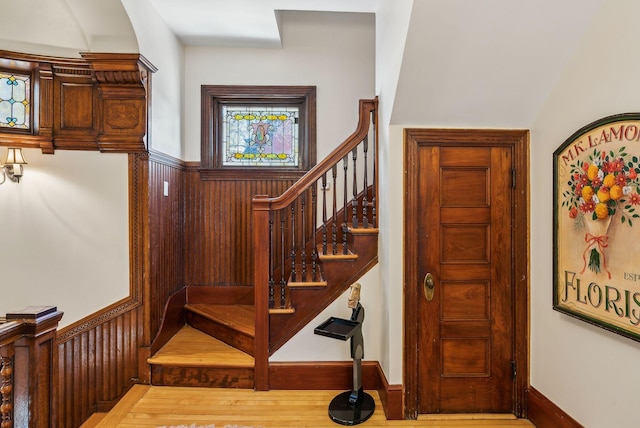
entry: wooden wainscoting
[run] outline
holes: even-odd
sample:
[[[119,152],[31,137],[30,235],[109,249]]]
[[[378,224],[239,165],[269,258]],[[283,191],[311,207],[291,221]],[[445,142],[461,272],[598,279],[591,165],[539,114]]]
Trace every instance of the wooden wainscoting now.
[[[132,307],[130,298],[91,317],[61,330],[57,338],[58,360],[58,398],[57,423],[53,426],[64,427],[78,427],[95,411],[108,411],[138,379],[139,346],[142,340],[142,306]]]
[[[135,382],[150,382],[150,371],[146,361],[151,341],[160,327],[165,304],[169,296],[181,288],[184,269],[182,224],[184,216],[184,167],[178,160],[154,152],[129,154],[130,294],[129,296],[104,309],[61,330],[56,341],[58,352],[58,401],[60,405],[57,416],[57,427],[78,427],[92,412],[109,410]],[[163,194],[165,181],[169,183],[169,196]]]
[[[251,227],[252,217],[251,205],[254,195],[280,195],[296,181],[292,179],[273,179],[249,180],[239,177],[232,179],[202,180],[199,171],[199,163],[190,163],[188,167],[186,177],[186,201],[185,240],[188,244],[185,249],[185,285],[253,285],[253,260]]]
[[[184,254],[185,245],[184,232],[185,204],[185,163],[179,160],[157,152],[151,151],[149,159],[149,206],[148,210],[150,253],[149,288],[151,293],[145,294],[148,310],[150,337],[154,338],[161,326],[164,309],[169,297],[182,288],[184,284],[185,261]],[[168,196],[164,195],[165,182],[167,184]]]

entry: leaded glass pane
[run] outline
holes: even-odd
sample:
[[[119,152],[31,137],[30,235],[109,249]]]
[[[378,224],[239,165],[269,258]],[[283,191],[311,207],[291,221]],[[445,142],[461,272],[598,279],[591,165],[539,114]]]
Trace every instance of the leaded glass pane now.
[[[30,129],[30,76],[4,72],[0,71],[0,127],[4,128],[21,129]]]
[[[255,106],[242,106],[222,105],[222,142],[223,166],[256,167],[260,166],[297,167],[299,162],[299,132],[298,125],[299,107]]]

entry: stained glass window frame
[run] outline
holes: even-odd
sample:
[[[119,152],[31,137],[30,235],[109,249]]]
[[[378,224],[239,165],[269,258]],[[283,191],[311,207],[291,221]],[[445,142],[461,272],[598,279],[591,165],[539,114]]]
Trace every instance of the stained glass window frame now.
[[[201,177],[204,179],[269,177],[274,176],[281,178],[298,177],[315,165],[315,102],[316,90],[315,86],[248,86],[202,85],[202,96]],[[234,155],[233,150],[229,150],[229,124],[251,128],[245,131],[239,141],[247,147],[236,148],[237,152],[248,155],[229,160],[229,156]],[[291,126],[290,131],[294,133],[290,142],[297,143],[297,149],[287,150],[278,150],[287,145],[279,145],[278,139],[289,137],[277,133],[282,132],[281,125]],[[224,115],[229,111],[238,113],[247,112],[252,117],[234,122]],[[296,118],[293,110],[297,111],[297,124],[286,122]],[[263,142],[258,140],[264,136]]]
[[[0,110],[0,128],[1,132],[31,133],[33,128],[33,75],[29,72],[0,68]]]

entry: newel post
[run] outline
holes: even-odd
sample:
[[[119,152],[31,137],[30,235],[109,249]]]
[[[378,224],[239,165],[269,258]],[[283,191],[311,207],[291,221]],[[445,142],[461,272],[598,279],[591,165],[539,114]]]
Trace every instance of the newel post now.
[[[258,195],[253,198],[253,226],[252,233],[253,247],[254,281],[255,327],[255,353],[254,357],[255,361],[254,373],[255,377],[255,389],[264,391],[269,389],[269,309],[268,305],[269,291],[269,262],[270,258],[269,237],[269,217],[270,217],[268,196]]]
[[[55,342],[57,326],[63,315],[55,306],[31,306],[22,310],[6,314],[7,321],[16,321],[22,324],[22,335],[14,344],[13,388],[14,394],[14,427],[24,427],[35,428],[55,426],[57,407],[57,359],[58,354]]]

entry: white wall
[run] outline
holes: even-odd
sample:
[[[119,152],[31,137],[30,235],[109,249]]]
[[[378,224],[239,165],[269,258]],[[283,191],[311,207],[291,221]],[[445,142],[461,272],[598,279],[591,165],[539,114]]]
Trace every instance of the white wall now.
[[[187,47],[185,57],[185,135],[186,149],[185,160],[200,160],[200,85],[317,85],[317,159],[321,160],[355,130],[358,116],[358,99],[374,98],[374,36],[374,15],[343,13],[301,12],[285,12],[281,14],[283,49],[269,49]]]
[[[389,126],[395,100],[396,92],[413,3],[414,0],[384,1],[376,14],[376,88],[379,98],[379,143],[380,147],[379,190],[380,194],[379,203],[380,232],[379,239],[379,266],[380,274],[378,278],[382,292],[379,304],[382,308],[383,325],[381,365],[389,383],[395,385],[402,383],[404,322],[403,313],[403,231],[404,223],[403,200],[403,153],[402,128]]]
[[[151,112],[151,125],[150,136],[148,140],[150,148],[170,155],[177,158],[182,158],[184,153],[182,135],[184,117],[183,108],[183,94],[184,48],[147,0],[121,0],[134,28],[139,46],[139,52],[157,68],[157,72],[152,75]]]
[[[600,118],[614,114],[640,111],[640,80],[637,72],[640,62],[637,54],[640,38],[640,28],[637,24],[637,18],[640,14],[640,3],[623,0],[607,0],[603,6],[576,52],[541,109],[532,127],[531,142],[531,235],[535,237],[531,245],[531,384],[582,424],[590,428],[629,427],[638,425],[636,388],[640,381],[638,363],[640,356],[640,344],[559,313],[552,310],[552,229],[553,185],[552,154],[573,132]],[[630,230],[636,237],[639,230]]]
[[[317,89],[317,161],[321,160],[353,132],[357,124],[359,99],[370,99],[374,97],[375,37],[374,16],[369,14],[302,12],[281,12],[283,49],[255,49],[187,47],[185,57],[185,124],[186,160],[200,160],[200,85],[315,85]],[[350,317],[345,297],[339,299],[274,355],[272,360],[288,361],[349,359],[348,346],[341,342],[314,335],[313,328],[330,316]],[[365,325],[366,359],[378,360],[380,353],[381,327],[377,309],[379,291],[374,268],[363,283],[362,303],[375,302],[364,308],[367,312]]]
[[[21,183],[6,182],[0,186],[0,224],[2,228],[0,251],[0,315],[31,305],[53,305],[65,313],[59,326],[68,325],[129,295],[129,278],[127,154],[102,154],[95,152],[57,151],[55,155],[43,155],[38,149],[23,149],[27,163]],[[6,149],[0,147],[0,156],[6,156]]]

